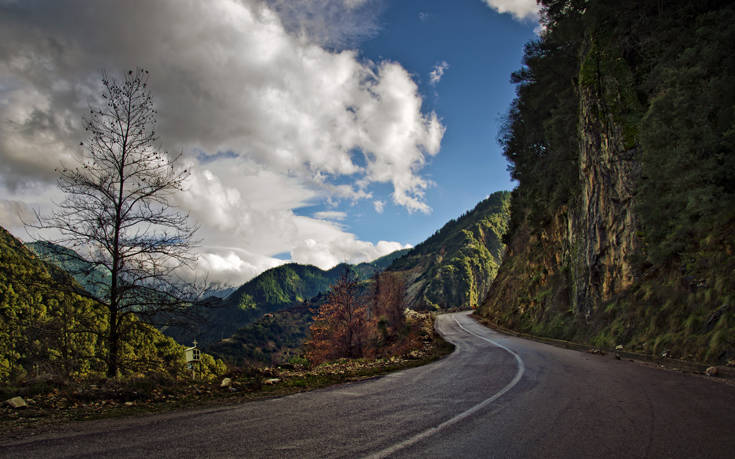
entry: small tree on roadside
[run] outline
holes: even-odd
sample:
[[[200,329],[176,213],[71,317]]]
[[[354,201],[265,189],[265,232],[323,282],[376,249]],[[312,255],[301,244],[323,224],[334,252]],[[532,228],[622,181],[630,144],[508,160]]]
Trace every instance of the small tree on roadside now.
[[[400,330],[405,327],[405,317],[404,312],[405,308],[406,288],[404,280],[399,273],[389,272],[384,272],[376,275],[375,280],[373,299],[375,317],[378,322],[379,329],[385,329],[384,333],[390,335],[395,335]]]
[[[314,322],[310,328],[312,338],[306,343],[307,357],[313,364],[344,357],[351,358],[362,357],[366,349],[369,332],[368,309],[362,294],[356,276],[348,269],[343,274],[330,289],[326,303],[321,306],[314,316]]]
[[[67,196],[50,216],[38,217],[38,223],[30,226],[37,229],[52,230],[61,235],[53,242],[77,250],[80,264],[91,269],[101,270],[103,274],[97,277],[96,300],[107,309],[107,327],[103,332],[107,348],[106,359],[108,377],[116,376],[120,367],[121,348],[132,328],[140,323],[135,317],[145,320],[182,307],[186,302],[182,291],[173,280],[172,274],[181,264],[192,261],[192,237],[196,229],[188,223],[188,216],[171,207],[170,199],[174,193],[181,190],[188,173],[175,167],[180,155],[172,158],[156,149],[156,113],[148,85],[149,71],[137,68],[118,80],[103,73],[102,107],[91,107],[88,115],[84,120],[88,138],[82,145],[87,155],[76,166],[59,170],[58,186]]]

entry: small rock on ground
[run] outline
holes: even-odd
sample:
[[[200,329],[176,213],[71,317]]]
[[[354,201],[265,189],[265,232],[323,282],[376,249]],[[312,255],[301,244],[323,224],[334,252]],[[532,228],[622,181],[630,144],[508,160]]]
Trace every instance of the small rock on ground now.
[[[17,396],[10,399],[6,400],[6,403],[12,408],[16,409],[27,408],[28,406],[26,402],[22,397],[18,396]]]

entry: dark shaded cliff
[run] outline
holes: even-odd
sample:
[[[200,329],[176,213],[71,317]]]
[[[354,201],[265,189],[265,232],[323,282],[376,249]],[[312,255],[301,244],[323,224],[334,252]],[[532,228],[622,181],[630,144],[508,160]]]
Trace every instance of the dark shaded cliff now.
[[[519,185],[513,192],[507,254],[480,314],[503,326],[544,336],[576,340],[607,348],[622,344],[630,350],[720,363],[735,358],[735,262],[733,255],[735,220],[735,59],[731,50],[735,39],[735,8],[727,2],[662,2],[543,1],[547,29],[540,39],[527,45],[523,68],[512,76],[519,89],[500,139]]]

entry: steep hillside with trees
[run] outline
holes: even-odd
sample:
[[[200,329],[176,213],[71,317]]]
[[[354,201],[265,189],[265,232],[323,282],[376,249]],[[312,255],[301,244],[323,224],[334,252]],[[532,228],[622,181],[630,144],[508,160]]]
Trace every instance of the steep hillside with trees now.
[[[707,1],[698,2],[543,0],[545,33],[526,46],[523,67],[511,76],[518,89],[501,138],[513,177],[519,184],[512,196],[507,256],[479,313],[503,326],[541,335],[582,341],[604,347],[623,345],[629,350],[716,362],[735,358],[735,262],[732,237],[735,227],[735,59],[731,50],[735,39],[735,7],[729,2]]]
[[[505,191],[494,193],[480,203],[472,210],[446,224],[432,236],[398,259],[386,270],[390,272],[401,273],[404,277],[407,288],[407,304],[416,309],[434,309],[458,307],[474,307],[481,303],[485,297],[500,265],[504,251],[502,237],[508,226],[510,193]]]
[[[4,229],[0,227],[0,385],[37,377],[51,377],[64,379],[103,375],[107,373],[108,352],[106,336],[107,309],[97,303],[69,274],[55,266],[46,263]],[[182,346],[149,326],[131,317],[122,323],[122,337],[118,370],[123,375],[139,371],[148,374],[163,373],[172,376],[181,375],[186,371]],[[205,354],[203,367],[209,375],[224,368]]]

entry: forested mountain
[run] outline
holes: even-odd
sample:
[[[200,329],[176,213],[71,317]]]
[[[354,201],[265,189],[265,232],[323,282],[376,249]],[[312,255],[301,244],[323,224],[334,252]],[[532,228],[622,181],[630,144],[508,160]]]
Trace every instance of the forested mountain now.
[[[298,340],[291,344],[290,334],[284,334],[282,327],[268,333],[278,338],[278,349],[282,346],[294,348],[301,345],[311,318],[304,316],[303,302],[326,291],[345,269],[350,269],[361,279],[368,279],[384,269],[409,249],[397,251],[372,261],[354,265],[340,264],[327,272],[315,267],[293,263],[280,266],[267,271],[238,288],[214,286],[203,294],[205,298],[201,305],[195,306],[186,314],[172,318],[161,318],[161,322],[177,323],[163,326],[161,330],[181,343],[189,344],[196,340],[205,347],[230,336],[243,326],[247,328],[232,338],[241,342],[244,335],[255,333],[255,344],[246,343],[245,347],[259,348],[257,336],[262,335],[263,324],[248,325],[255,321],[265,320],[267,327],[280,326],[272,320],[270,313],[295,307],[296,315],[292,316],[290,312],[278,315],[281,323],[298,322]],[[58,245],[46,242],[33,242],[27,244],[40,258],[63,269],[80,284],[79,290],[89,292],[98,297],[104,294],[104,286],[108,276],[100,269],[94,267],[74,251]],[[258,361],[271,361],[272,348],[264,354],[260,351],[246,352],[237,351],[234,361],[241,358]],[[275,344],[271,343],[270,347],[275,349]]]
[[[104,338],[107,310],[89,298],[88,294],[66,271],[45,262],[4,229],[0,227],[0,384],[36,377],[53,377],[64,378],[105,374],[106,342]],[[121,356],[122,372],[145,372],[150,374],[158,372],[175,375],[185,371],[183,348],[170,338],[131,317],[122,331],[125,335]],[[210,355],[203,356],[207,374],[218,367]]]
[[[543,0],[545,32],[525,48],[524,66],[511,76],[518,90],[501,137],[513,178],[520,183],[512,195],[508,252],[480,314],[506,327],[547,336],[585,341],[608,347],[620,344],[631,350],[659,354],[666,351],[683,358],[719,361],[735,357],[735,260],[733,250],[735,227],[735,54],[735,7],[730,1],[660,1]]]
[[[510,193],[505,191],[494,193],[480,203],[472,210],[446,224],[433,235],[397,260],[386,270],[390,272],[402,273],[407,289],[407,304],[414,308],[425,309],[460,307],[474,307],[481,303],[486,295],[503,257],[504,247],[502,237],[506,230],[508,222]]]
[[[196,340],[205,347],[231,335],[240,328],[260,318],[265,314],[282,310],[326,290],[345,268],[340,265],[327,272],[313,266],[291,263],[267,270],[255,278],[241,286],[224,299],[210,298],[201,305],[195,306],[180,326],[169,326],[161,329],[168,335],[183,343],[190,343]]]
[[[341,264],[327,271],[322,270],[314,266],[291,263],[279,266],[268,270],[238,288],[224,299],[209,298],[205,305],[194,308],[186,326],[168,327],[163,328],[164,332],[182,343],[190,343],[195,339],[205,347],[229,337],[239,329],[269,314],[296,306],[326,291],[346,269],[352,270],[361,279],[368,279],[377,273],[406,251],[400,250],[370,262],[355,265]]]
[[[359,278],[364,280],[368,279],[385,270],[396,261],[413,250],[414,249],[401,249],[403,250],[398,250],[370,262],[362,263],[352,266],[352,270],[356,273]]]
[[[317,309],[321,300],[326,297],[322,294],[318,294],[312,302],[300,303],[286,309],[266,314],[235,331],[232,335],[208,346],[208,351],[235,365],[266,365],[286,362],[292,357],[303,354],[303,346],[309,335],[309,328],[313,321],[313,309]]]
[[[92,330],[103,325],[100,312],[95,309],[93,303],[82,296],[84,290],[64,271],[41,261],[19,241],[4,229],[0,227],[0,381],[17,380],[39,369],[39,364],[46,371],[68,375],[96,369],[95,358],[98,342],[96,334],[81,330]]]
[[[279,361],[297,353],[306,338],[312,315],[309,308],[318,307],[321,297],[345,270],[351,270],[364,282],[387,269],[402,279],[407,291],[406,305],[419,308],[473,307],[484,297],[501,260],[504,248],[500,237],[507,228],[509,192],[497,192],[478,204],[473,210],[450,222],[414,249],[398,251],[368,263],[353,265],[341,264],[327,271],[311,266],[292,263],[270,269],[236,289],[225,298],[209,297],[200,304],[193,305],[185,315],[161,320],[178,324],[162,326],[161,331],[187,346],[195,340],[206,349],[237,364]],[[29,245],[47,260],[69,270],[88,291],[94,292],[105,282],[105,275],[84,262],[76,253],[59,246],[38,242]]]

